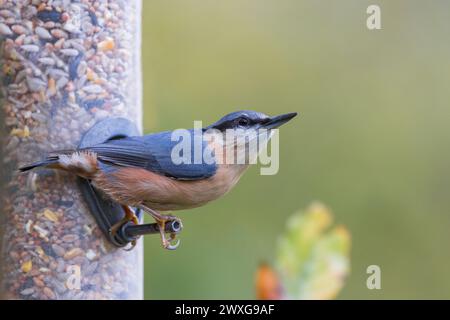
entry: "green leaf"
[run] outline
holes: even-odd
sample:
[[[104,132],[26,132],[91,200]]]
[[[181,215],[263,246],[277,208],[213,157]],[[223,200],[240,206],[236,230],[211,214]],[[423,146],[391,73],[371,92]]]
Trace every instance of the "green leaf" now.
[[[288,220],[287,229],[280,239],[277,252],[277,269],[286,297],[290,299],[334,299],[343,286],[345,278],[349,274],[350,264],[349,258],[350,250],[350,236],[346,228],[342,226],[331,227],[333,223],[333,216],[329,209],[319,203],[314,203],[305,211],[297,212]]]

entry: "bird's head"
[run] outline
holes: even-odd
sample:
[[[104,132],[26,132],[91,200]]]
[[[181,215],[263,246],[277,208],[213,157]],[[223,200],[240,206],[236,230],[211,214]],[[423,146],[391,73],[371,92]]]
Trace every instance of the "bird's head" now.
[[[220,135],[223,142],[224,149],[233,150],[237,155],[237,159],[244,157],[248,160],[256,157],[262,148],[266,147],[273,134],[275,129],[286,123],[296,116],[298,113],[290,113],[273,116],[272,117],[260,112],[246,110],[231,113],[223,117],[219,120],[204,129],[207,132],[214,132],[215,135]],[[251,143],[256,141],[256,145]]]
[[[263,113],[254,111],[245,110],[243,111],[237,111],[226,115],[216,122],[207,127],[206,129],[216,129],[223,132],[228,129],[232,129],[255,130],[264,129],[268,130],[277,128],[286,123],[297,115],[297,113],[289,113],[271,117]]]

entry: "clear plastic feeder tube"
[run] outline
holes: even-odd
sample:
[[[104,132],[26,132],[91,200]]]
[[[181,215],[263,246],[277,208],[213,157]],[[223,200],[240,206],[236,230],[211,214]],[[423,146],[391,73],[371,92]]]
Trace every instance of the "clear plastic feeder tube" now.
[[[131,251],[113,247],[105,239],[88,211],[79,191],[74,177],[66,173],[49,170],[17,173],[18,166],[41,159],[49,151],[76,148],[84,133],[96,123],[108,117],[124,117],[134,122],[141,129],[140,25],[141,21],[141,0],[50,0],[46,1],[26,0],[0,0],[0,108],[1,140],[2,150],[0,155],[1,171],[0,292],[1,298],[12,299],[143,299],[143,276],[142,241]]]

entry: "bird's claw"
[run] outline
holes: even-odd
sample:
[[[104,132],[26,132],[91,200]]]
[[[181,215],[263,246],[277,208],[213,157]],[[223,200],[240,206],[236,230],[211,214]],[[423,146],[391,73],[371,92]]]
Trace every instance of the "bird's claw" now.
[[[119,229],[120,229],[126,224],[131,221],[135,225],[139,225],[139,220],[135,213],[127,206],[122,206],[123,209],[125,213],[125,216],[119,221],[110,227],[109,232],[112,236],[116,235]],[[132,248],[134,248],[135,244],[134,243]]]
[[[180,240],[178,239],[177,239],[175,244],[173,244],[169,241],[167,240],[163,242],[163,247],[168,250],[176,250],[180,244]]]
[[[137,240],[134,240],[129,243],[132,244],[123,250],[127,251],[130,251],[134,249],[137,244]]]
[[[180,219],[176,217],[171,216],[165,221],[163,221],[159,223],[160,233],[161,233],[162,243],[163,247],[168,250],[175,250],[178,248],[180,244],[180,240],[176,238],[176,234],[177,233],[170,233],[170,238],[166,239],[165,233],[165,229],[166,223],[173,221],[177,221],[179,224],[179,228],[177,229],[181,230],[182,228],[182,223]],[[176,241],[173,245],[172,242],[176,239]]]
[[[170,250],[174,250],[178,248],[181,242],[178,240],[173,245],[172,243],[175,239],[177,234],[182,230],[183,226],[181,219],[175,216],[167,215],[163,215],[152,209],[148,207],[144,204],[141,204],[140,207],[143,210],[151,214],[157,223],[161,239],[161,243],[164,249]],[[166,232],[166,223],[172,223],[169,229],[168,227],[169,232]],[[166,237],[166,233],[169,233],[170,237],[168,240]]]

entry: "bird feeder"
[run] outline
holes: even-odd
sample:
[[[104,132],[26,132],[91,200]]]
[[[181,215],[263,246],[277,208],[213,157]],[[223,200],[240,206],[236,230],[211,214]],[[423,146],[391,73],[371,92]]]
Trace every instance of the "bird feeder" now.
[[[76,149],[86,138],[87,134],[100,123],[111,123],[112,119],[124,119],[140,133],[142,120],[140,62],[140,42],[141,0],[120,0],[100,1],[86,0],[20,1],[0,0],[0,67],[1,152],[0,227],[0,297],[10,299],[143,299],[143,249],[140,241],[131,251],[124,250],[123,245],[127,242],[115,243],[108,238],[92,211],[93,203],[86,200],[92,192],[85,193],[87,184],[80,188],[80,181],[68,174],[47,170],[22,174],[17,171],[19,165],[36,161],[52,150]],[[149,231],[149,227],[128,231],[128,236],[133,237]]]

